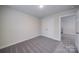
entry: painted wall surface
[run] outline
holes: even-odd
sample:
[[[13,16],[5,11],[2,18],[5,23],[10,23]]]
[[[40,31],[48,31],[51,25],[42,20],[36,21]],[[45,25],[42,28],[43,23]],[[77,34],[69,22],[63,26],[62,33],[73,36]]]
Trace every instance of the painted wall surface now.
[[[76,41],[75,39],[76,46],[78,50],[79,53],[79,8],[76,15],[77,15],[76,27],[76,33],[77,31],[76,36]]]
[[[0,33],[1,31],[0,36],[1,34],[0,43],[0,48],[2,48],[16,43],[21,42],[25,40],[27,40],[37,36],[40,35],[40,20],[34,17],[20,12],[13,9],[7,7],[3,7],[2,10],[0,10],[1,13],[0,14],[2,17],[1,19],[0,17],[0,22],[1,20],[0,24],[1,28]]]
[[[50,38],[58,40],[59,38],[59,21],[57,17],[49,17],[42,20],[42,35]]]

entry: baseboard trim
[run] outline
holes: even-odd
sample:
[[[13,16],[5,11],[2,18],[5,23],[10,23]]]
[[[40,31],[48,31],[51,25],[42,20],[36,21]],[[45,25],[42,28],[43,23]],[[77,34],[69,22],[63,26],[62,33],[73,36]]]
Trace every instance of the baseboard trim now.
[[[24,41],[29,40],[36,37],[40,36],[40,34],[37,34],[33,36],[28,38],[29,39],[26,39],[16,42],[6,45],[0,47],[0,49],[1,49],[14,45],[20,43]]]
[[[58,40],[55,38],[50,37],[47,35],[40,34],[42,35],[40,36],[44,36],[49,38],[52,39],[59,41],[60,41],[62,40]]]

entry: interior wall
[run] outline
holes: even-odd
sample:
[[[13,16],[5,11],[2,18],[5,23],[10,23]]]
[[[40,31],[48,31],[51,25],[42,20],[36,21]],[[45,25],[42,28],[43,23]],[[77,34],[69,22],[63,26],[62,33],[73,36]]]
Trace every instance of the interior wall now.
[[[57,17],[55,18],[51,17],[47,17],[49,18],[42,19],[42,35],[53,39],[58,40],[59,38],[59,21]]]
[[[76,46],[78,50],[79,53],[79,9],[78,9],[76,14],[77,16],[76,27],[76,41],[75,39]]]
[[[1,13],[1,6],[0,9],[0,41],[2,37],[1,32],[1,18],[2,20],[1,16],[2,18]]]
[[[76,9],[71,9],[73,10],[70,10],[62,12],[55,14],[49,16],[42,19],[42,34],[41,32],[42,35],[56,40],[61,41],[61,18],[62,16],[75,15],[76,13]]]
[[[77,28],[76,26],[77,30],[75,31],[79,32],[79,8],[77,11],[77,20],[76,24],[77,22]]]
[[[39,35],[40,35],[40,20],[35,17],[25,14],[13,9],[6,7],[2,7],[0,11],[0,13],[1,11],[0,16],[2,16],[2,18],[0,18],[0,27],[1,25],[0,30],[1,33],[0,34],[1,35],[0,42],[0,48],[5,48],[3,47],[9,46],[15,44],[19,42],[23,42],[22,41],[30,39]]]

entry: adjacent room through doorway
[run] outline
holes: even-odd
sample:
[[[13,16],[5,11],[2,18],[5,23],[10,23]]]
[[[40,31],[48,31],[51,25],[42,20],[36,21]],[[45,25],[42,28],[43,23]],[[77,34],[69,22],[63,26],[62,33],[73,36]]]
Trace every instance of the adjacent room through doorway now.
[[[61,18],[61,40],[64,46],[64,49],[65,47],[67,51],[68,50],[70,52],[77,52],[77,49],[75,44],[76,36],[76,15],[70,15],[62,17]]]

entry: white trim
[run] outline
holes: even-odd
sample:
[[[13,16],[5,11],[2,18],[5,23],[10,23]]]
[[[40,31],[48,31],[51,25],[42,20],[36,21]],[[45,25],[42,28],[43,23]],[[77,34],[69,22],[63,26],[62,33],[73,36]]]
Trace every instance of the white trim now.
[[[61,40],[61,18],[59,16],[59,26],[60,38],[60,42]]]
[[[68,14],[61,16],[59,16],[59,21],[60,21],[59,25],[60,29],[60,40],[61,38],[61,18],[69,16],[76,16],[76,13],[71,13],[73,14]],[[75,30],[76,30],[76,29],[75,28]],[[76,33],[75,34],[76,36]]]
[[[41,34],[41,36],[44,36],[49,38],[52,39],[59,41],[60,41],[62,40],[57,40],[57,38],[53,38],[53,37],[47,35]]]

